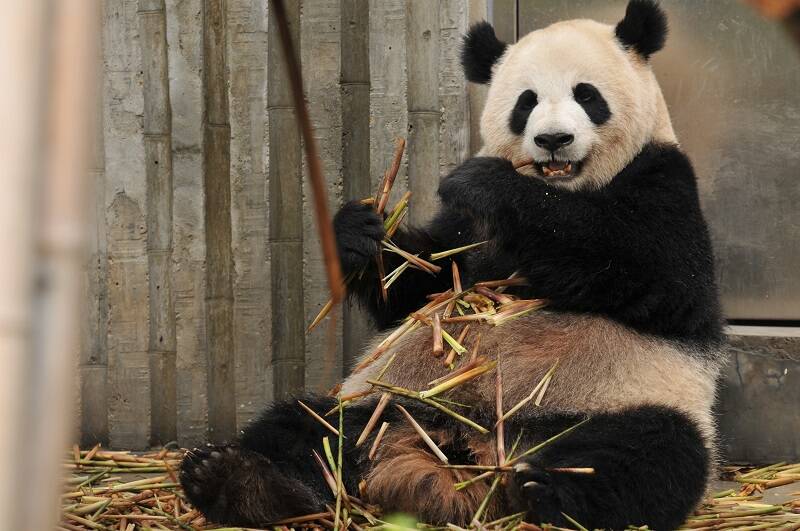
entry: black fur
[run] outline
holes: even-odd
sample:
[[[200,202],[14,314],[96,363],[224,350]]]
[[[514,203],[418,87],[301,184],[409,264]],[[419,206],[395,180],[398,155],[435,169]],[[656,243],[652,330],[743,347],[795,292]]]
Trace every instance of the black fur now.
[[[694,172],[688,159],[676,147],[650,144],[603,189],[569,192],[516,172],[508,160],[497,158],[474,158],[465,162],[441,183],[439,193],[443,207],[428,228],[399,232],[396,238],[403,249],[424,256],[432,251],[445,250],[491,237],[491,244],[457,257],[464,284],[507,277],[516,270],[529,279],[531,286],[517,291],[522,296],[550,299],[550,309],[605,315],[639,331],[700,346],[716,346],[721,339],[721,321],[714,278],[712,249],[705,221],[701,213]],[[364,302],[379,325],[386,326],[425,304],[425,295],[451,287],[449,263],[438,277],[410,269],[389,289],[390,303],[385,305],[379,298],[373,262],[350,290]],[[387,253],[387,271],[399,262]]]
[[[601,125],[607,122],[611,116],[611,112],[605,99],[599,91],[594,85],[587,83],[578,83],[573,90],[573,95],[575,99],[583,108],[592,122],[596,125]]]
[[[674,529],[687,516],[702,495],[710,459],[695,424],[678,412],[662,407],[644,406],[623,411],[596,415],[573,432],[520,461],[501,495],[506,513],[527,512],[527,522],[565,524],[562,511],[589,528],[623,528],[629,524],[646,524],[655,529]],[[338,440],[292,401],[273,406],[246,430],[237,445],[193,450],[181,466],[181,481],[191,502],[214,522],[254,526],[289,517],[320,511],[334,499],[311,455],[314,449],[323,456],[322,436],[329,435],[335,454]],[[345,411],[344,484],[349,493],[354,493],[370,462],[366,458],[375,432],[359,450],[353,445],[373,410],[374,402],[348,407]],[[522,433],[518,454],[582,421],[579,415],[554,414],[529,418],[519,414],[506,422],[506,441],[513,441]],[[475,436],[475,432],[432,408],[398,398],[425,429],[444,429],[454,434],[455,443],[442,449],[454,464],[473,464],[468,449],[457,444]],[[305,402],[321,414],[334,406],[334,399],[307,397]],[[592,467],[596,473],[587,476],[551,470],[564,467]],[[467,414],[485,425],[492,425],[494,412],[471,411]],[[385,411],[382,419],[396,425],[407,422],[391,407]],[[489,435],[485,444],[493,444]],[[393,507],[382,507],[389,513]]]
[[[485,20],[472,25],[464,37],[463,47],[461,54],[461,63],[464,69],[465,75],[468,80],[477,83],[485,84],[490,82],[492,74],[492,68],[506,50],[507,44],[497,39],[493,27]]]
[[[538,103],[538,98],[536,93],[529,89],[521,93],[517,101],[510,117],[510,128],[513,133],[517,135],[523,134],[530,114]]]
[[[623,529],[630,525],[646,525],[653,529],[674,529],[680,526],[702,497],[708,474],[710,456],[694,423],[682,414],[664,407],[642,406],[617,413],[597,415],[572,433],[525,459],[522,466],[518,466],[508,489],[509,512],[527,511],[527,521],[572,527],[562,514],[568,515],[589,529]],[[565,416],[553,416],[548,423],[532,423],[532,427],[553,436],[575,421]],[[581,474],[553,471],[549,468],[591,467],[595,469],[595,474]],[[540,432],[538,436],[545,439],[545,434]]]
[[[625,17],[616,25],[615,34],[624,47],[633,49],[646,60],[653,54],[663,48],[667,37],[668,27],[666,15],[656,0],[630,0],[626,10]]]

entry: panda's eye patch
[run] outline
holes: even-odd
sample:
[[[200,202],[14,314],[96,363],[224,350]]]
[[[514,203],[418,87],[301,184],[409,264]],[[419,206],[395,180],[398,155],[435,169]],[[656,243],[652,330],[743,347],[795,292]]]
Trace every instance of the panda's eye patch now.
[[[576,100],[580,103],[586,103],[590,102],[595,99],[598,93],[596,88],[590,84],[582,83],[576,86],[573,92]]]
[[[592,122],[596,125],[601,125],[609,120],[611,116],[611,112],[605,99],[596,87],[588,83],[579,83],[573,89],[573,95],[575,100],[584,110]]]
[[[521,135],[525,129],[529,115],[537,104],[538,100],[536,93],[529,89],[522,92],[519,97],[511,114],[510,121],[510,129],[514,134]]]

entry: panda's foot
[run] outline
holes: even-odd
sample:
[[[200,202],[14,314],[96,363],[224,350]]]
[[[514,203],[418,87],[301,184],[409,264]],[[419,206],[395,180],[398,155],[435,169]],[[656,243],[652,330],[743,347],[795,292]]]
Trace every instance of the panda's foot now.
[[[180,481],[190,502],[211,521],[223,524],[254,526],[266,524],[284,518],[312,512],[311,504],[314,497],[307,487],[285,475],[263,455],[235,446],[208,446],[189,451],[181,464]],[[294,494],[289,500],[281,493],[288,491]]]

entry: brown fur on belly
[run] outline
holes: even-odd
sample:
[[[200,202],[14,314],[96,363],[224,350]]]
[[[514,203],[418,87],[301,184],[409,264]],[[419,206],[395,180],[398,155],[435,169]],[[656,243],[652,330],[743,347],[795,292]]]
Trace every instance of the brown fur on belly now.
[[[423,521],[436,524],[454,523],[458,525],[467,525],[489,490],[489,482],[483,481],[477,482],[464,489],[455,490],[453,484],[473,478],[476,472],[443,468],[442,463],[430,451],[417,433],[410,426],[392,425],[385,435],[366,478],[366,496],[368,500],[392,511],[400,511],[415,515]],[[465,441],[453,441],[453,433],[424,426],[426,431],[447,455],[448,446],[466,443],[476,464],[495,465],[493,447],[489,437],[484,436],[472,438]],[[487,510],[487,517],[491,519],[500,512],[502,492],[495,492]]]

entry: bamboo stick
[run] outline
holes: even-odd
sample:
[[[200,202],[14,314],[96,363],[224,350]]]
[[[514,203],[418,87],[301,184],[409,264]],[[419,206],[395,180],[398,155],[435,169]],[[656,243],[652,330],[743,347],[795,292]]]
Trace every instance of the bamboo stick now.
[[[321,424],[335,435],[339,436],[339,431],[330,424],[328,422],[300,400],[297,400],[298,404],[307,412]]]
[[[435,313],[433,319],[432,327],[433,341],[433,355],[436,357],[441,357],[444,352],[442,337],[442,329],[441,325],[440,316],[438,313]]]
[[[436,444],[425,431],[402,405],[396,404],[395,406],[404,416],[414,429],[420,436],[426,444],[431,450],[442,462],[446,464],[448,463],[448,459],[444,453],[439,448]]]
[[[381,397],[376,407],[358,439],[355,446],[358,447],[364,443],[376,425],[391,398],[391,393],[385,391],[381,396]]]
[[[371,447],[368,457],[369,460],[373,460],[382,439],[385,433],[389,426],[389,422],[383,422],[375,439]]]
[[[269,0],[273,15],[276,19],[289,78],[292,88],[295,109],[304,141],[309,177],[313,192],[314,208],[325,261],[329,287],[334,304],[340,302],[344,296],[343,282],[331,219],[328,208],[326,188],[316,142],[304,98],[303,82],[296,54],[292,40],[283,0]]]
[[[397,138],[395,150],[390,167],[387,171],[384,177],[381,189],[379,192],[379,198],[376,210],[378,214],[382,214],[388,201],[389,195],[399,170],[405,148],[405,140],[402,138]]]

